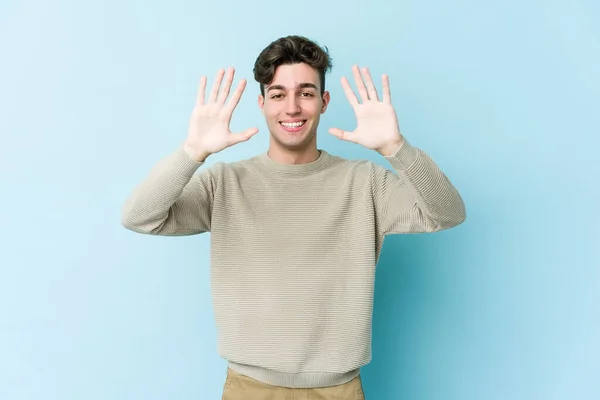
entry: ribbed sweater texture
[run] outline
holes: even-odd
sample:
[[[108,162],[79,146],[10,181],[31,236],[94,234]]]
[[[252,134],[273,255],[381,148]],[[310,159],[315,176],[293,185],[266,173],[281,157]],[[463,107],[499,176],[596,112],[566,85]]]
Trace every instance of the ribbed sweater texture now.
[[[345,383],[359,374],[360,369],[371,360],[371,329],[376,267],[385,235],[433,232],[453,227],[465,221],[465,205],[456,188],[428,155],[406,140],[395,154],[384,157],[390,163],[391,170],[371,161],[345,159],[320,149],[318,160],[303,164],[281,164],[271,159],[266,152],[245,160],[233,162],[216,162],[210,167],[194,160],[180,147],[158,162],[133,190],[123,206],[122,224],[131,231],[153,235],[190,235],[210,232],[210,272],[212,300],[218,336],[218,352],[233,370],[268,384],[296,388],[326,387]]]

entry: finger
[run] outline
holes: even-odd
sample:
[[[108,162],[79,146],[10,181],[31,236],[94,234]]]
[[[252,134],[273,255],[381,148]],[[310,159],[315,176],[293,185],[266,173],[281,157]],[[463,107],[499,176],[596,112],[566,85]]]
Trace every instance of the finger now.
[[[239,102],[245,88],[247,82],[246,79],[241,79],[236,89],[230,99],[227,106],[228,109],[231,114]]]
[[[345,131],[338,128],[330,128],[328,132],[339,139],[351,142],[355,142],[354,137],[352,132]]]
[[[235,71],[234,71],[233,67],[230,67],[227,72],[223,89],[222,89],[218,99],[218,103],[223,104],[225,103],[225,101],[229,95]]]
[[[202,105],[204,104],[205,96],[205,92],[207,79],[205,76],[201,76],[200,82],[197,95],[196,104],[197,106]]]
[[[369,71],[368,68],[364,67],[363,69],[362,67],[362,74],[364,77],[365,82],[366,80],[366,87],[368,95],[370,100],[378,100],[378,94],[371,76]]]
[[[386,103],[391,103],[391,92],[389,80],[389,76],[385,74],[382,76],[383,96],[383,101]]]
[[[209,103],[213,103],[217,101],[218,94],[225,71],[222,69],[220,69],[217,74],[214,81],[212,89],[210,94]]]
[[[258,128],[254,127],[255,128],[250,128],[242,132],[234,134],[230,134],[229,136],[228,145],[231,146],[248,140],[252,137],[258,133]]]
[[[357,67],[356,65],[352,67],[353,76],[354,76],[358,91],[361,97],[361,99],[363,103],[368,101],[369,99],[368,93],[359,70],[358,65]]]
[[[341,83],[346,96],[348,100],[352,106],[359,104],[358,100],[353,91],[346,77],[342,77],[341,79]]]

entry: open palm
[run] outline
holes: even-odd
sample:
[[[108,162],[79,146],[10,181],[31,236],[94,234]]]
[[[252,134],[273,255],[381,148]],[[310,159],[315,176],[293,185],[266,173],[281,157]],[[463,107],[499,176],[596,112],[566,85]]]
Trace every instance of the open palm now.
[[[354,131],[347,131],[337,128],[332,128],[328,131],[338,138],[359,144],[367,148],[382,152],[400,144],[402,139],[396,113],[391,101],[391,96],[388,76],[384,74],[382,78],[383,94],[383,99],[379,100],[376,89],[367,68],[362,68],[362,76],[358,66],[352,68],[356,84],[362,103],[360,103],[352,90],[348,81],[344,76],[341,80],[342,86],[347,98],[354,110],[358,122]]]
[[[248,140],[258,132],[258,128],[250,128],[240,133],[231,133],[230,126],[232,115],[239,102],[246,85],[246,80],[242,79],[228,102],[227,100],[230,93],[235,72],[234,68],[230,67],[227,71],[220,69],[207,99],[205,95],[207,80],[206,76],[202,77],[198,91],[197,98],[189,123],[188,136],[183,147],[192,157],[198,161],[204,160],[207,156],[221,151],[226,148]],[[222,78],[225,78],[224,86]]]

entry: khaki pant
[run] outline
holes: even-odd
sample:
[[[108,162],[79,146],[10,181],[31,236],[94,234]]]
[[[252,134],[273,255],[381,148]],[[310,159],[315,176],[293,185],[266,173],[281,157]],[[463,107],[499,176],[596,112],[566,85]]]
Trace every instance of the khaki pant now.
[[[222,400],[365,400],[362,385],[361,377],[358,376],[349,382],[341,385],[331,387],[304,389],[297,389],[274,386],[266,384],[228,369],[226,380],[224,387]]]

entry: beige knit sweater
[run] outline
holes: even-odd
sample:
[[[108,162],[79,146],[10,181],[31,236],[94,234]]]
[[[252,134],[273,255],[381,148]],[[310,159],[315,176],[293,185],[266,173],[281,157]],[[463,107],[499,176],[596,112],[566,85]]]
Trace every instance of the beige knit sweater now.
[[[234,370],[269,384],[296,388],[332,386],[351,380],[371,358],[371,329],[375,271],[385,234],[432,232],[453,227],[465,220],[465,208],[459,193],[428,155],[405,140],[398,152],[386,158],[396,173],[369,161],[344,159],[321,150],[318,160],[307,164],[291,165],[275,163],[265,153],[246,160],[230,163],[220,162],[196,172],[203,164],[192,160],[181,148],[159,162],[128,198],[123,210],[122,224],[131,231],[156,235],[187,235],[211,232],[210,272],[214,311],[218,333],[218,351]]]

